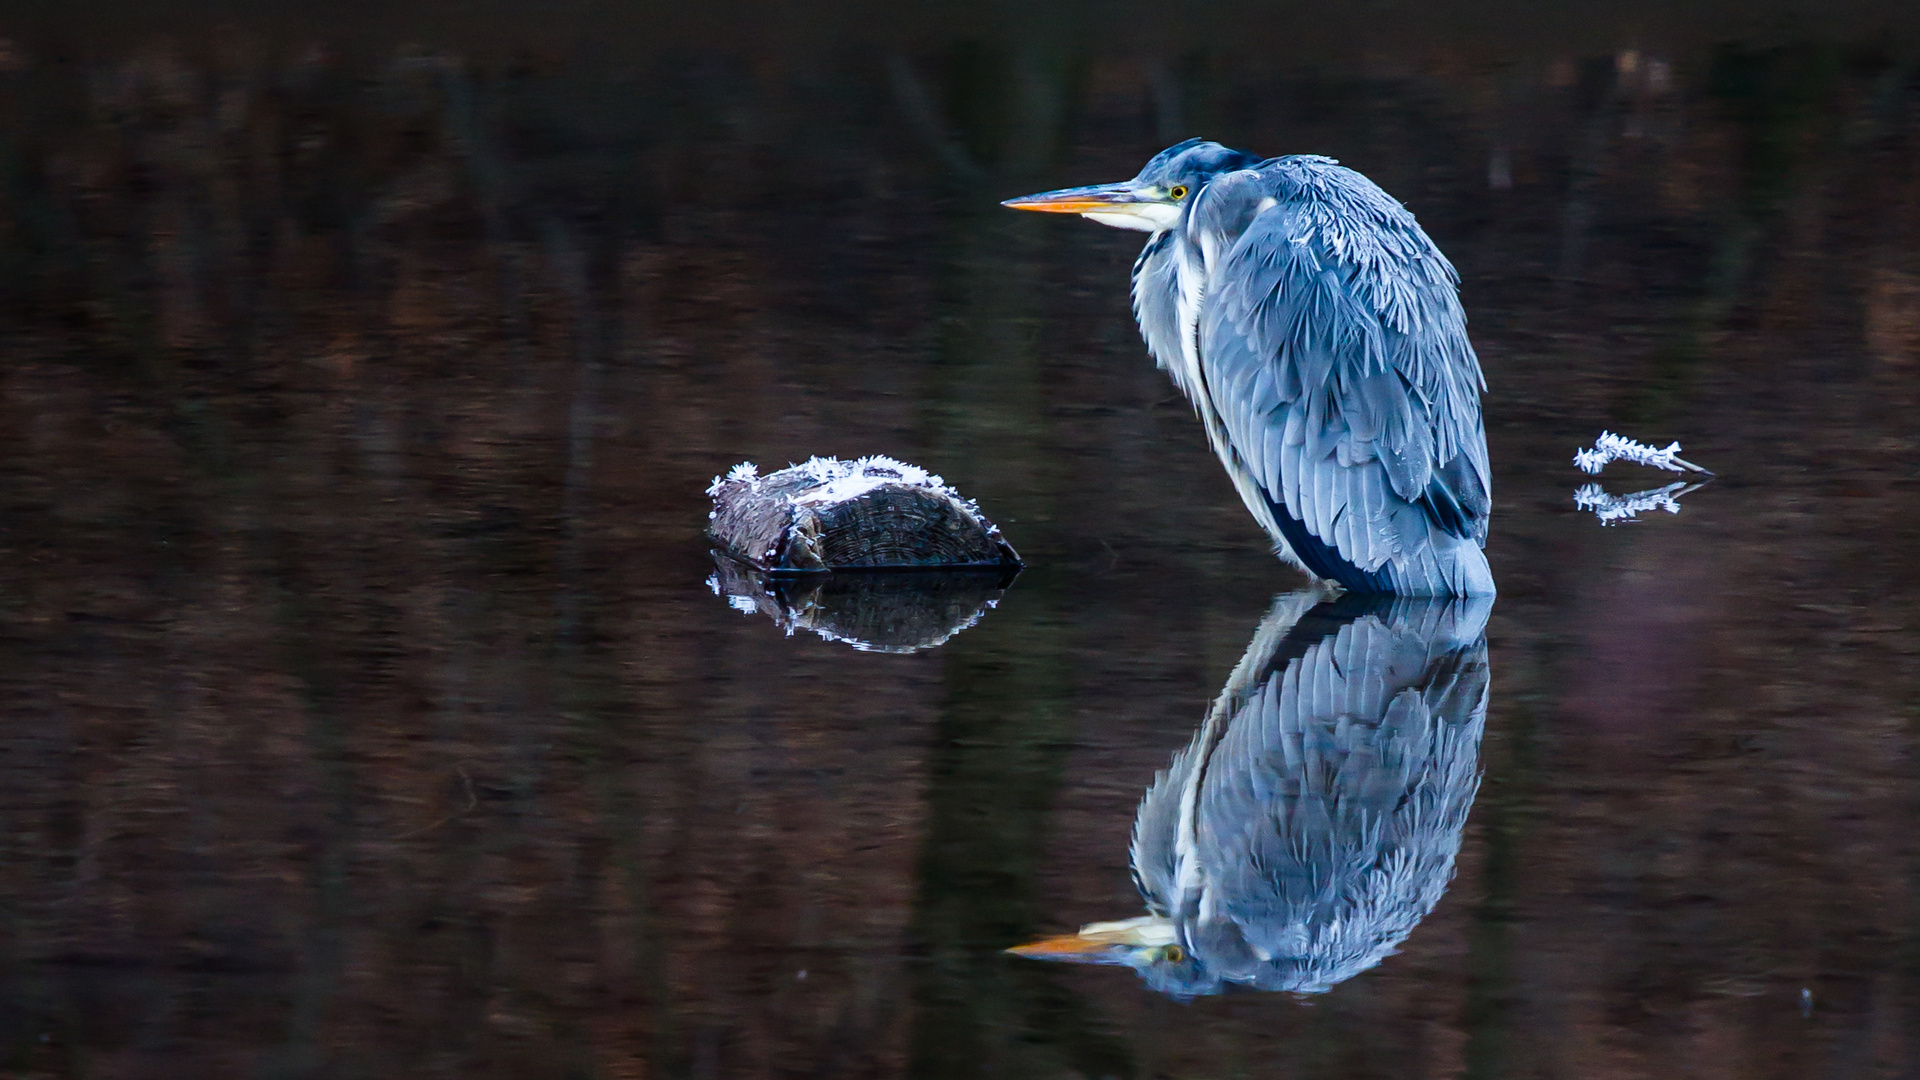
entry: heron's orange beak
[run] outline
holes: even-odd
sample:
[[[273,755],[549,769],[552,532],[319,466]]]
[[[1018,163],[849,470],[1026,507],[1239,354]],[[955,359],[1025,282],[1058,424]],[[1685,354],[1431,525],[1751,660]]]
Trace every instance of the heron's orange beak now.
[[[1127,944],[1103,936],[1079,934],[1067,934],[1048,938],[1007,949],[1008,953],[1032,959],[1091,964],[1123,964],[1132,951]]]
[[[1001,204],[1013,209],[1039,212],[1080,214],[1097,213],[1152,200],[1130,182],[1061,189],[1005,200]]]
[[[1167,945],[1175,941],[1174,925],[1168,920],[1152,916],[1120,921],[1088,924],[1077,933],[1052,937],[1007,949],[1009,953],[1033,959],[1093,964],[1129,964],[1140,950]]]

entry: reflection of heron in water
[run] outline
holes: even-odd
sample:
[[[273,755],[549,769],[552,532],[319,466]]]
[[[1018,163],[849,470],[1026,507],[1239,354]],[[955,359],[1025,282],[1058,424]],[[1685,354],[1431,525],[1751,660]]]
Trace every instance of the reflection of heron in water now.
[[[1322,992],[1381,961],[1435,907],[1449,881],[1479,777],[1478,755],[1488,696],[1485,626],[1491,600],[1347,597],[1323,603],[1326,592],[1305,592],[1278,599],[1191,743],[1156,780],[1138,807],[1131,850],[1133,873],[1150,913],[1012,949],[1031,958],[1131,965],[1156,990],[1183,997],[1220,992],[1227,984],[1300,992]]]
[[[1490,510],[1490,473],[1480,407],[1481,372],[1465,328],[1454,269],[1407,211],[1366,177],[1325,157],[1306,155],[1266,159],[1193,138],[1159,153],[1130,181],[1047,192],[1006,201],[1013,209],[1079,214],[1101,223],[1151,233],[1131,275],[1134,312],[1150,351],[1194,405],[1240,496],[1286,560],[1352,591],[1404,595],[1493,595],[1495,587],[1483,552]]]

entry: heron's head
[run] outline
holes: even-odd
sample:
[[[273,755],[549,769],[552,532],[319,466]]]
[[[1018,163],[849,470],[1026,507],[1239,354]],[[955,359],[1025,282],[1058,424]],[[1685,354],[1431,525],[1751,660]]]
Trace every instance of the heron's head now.
[[[1220,983],[1181,940],[1174,920],[1150,915],[1131,919],[1085,925],[1078,933],[1053,937],[1008,949],[1009,953],[1033,959],[1131,967],[1155,990],[1183,998],[1219,992]]]
[[[1133,179],[1115,183],[1063,189],[1006,200],[1003,205],[1019,210],[1079,214],[1104,225],[1156,233],[1171,228],[1179,222],[1184,204],[1216,175],[1255,166],[1263,159],[1210,142],[1192,138],[1160,152]]]

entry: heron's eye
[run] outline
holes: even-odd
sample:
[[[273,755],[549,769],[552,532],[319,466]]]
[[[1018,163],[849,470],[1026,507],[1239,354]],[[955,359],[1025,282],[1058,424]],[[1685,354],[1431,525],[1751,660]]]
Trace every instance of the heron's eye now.
[[[1183,961],[1185,957],[1185,953],[1181,946],[1176,944],[1167,946],[1162,953],[1165,960],[1171,963],[1179,963]],[[1184,189],[1175,189],[1177,190],[1184,191]]]
[[[1169,190],[1170,196],[1176,201],[1184,199],[1187,195],[1189,190],[1187,186],[1183,185],[1176,185]]]

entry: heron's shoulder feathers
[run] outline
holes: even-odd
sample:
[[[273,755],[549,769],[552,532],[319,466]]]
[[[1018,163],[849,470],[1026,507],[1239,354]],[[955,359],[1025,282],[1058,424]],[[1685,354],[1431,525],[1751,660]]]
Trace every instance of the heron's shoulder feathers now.
[[[1364,176],[1326,157],[1305,155],[1273,159],[1216,175],[1188,199],[1177,226],[1155,236],[1134,267],[1134,310],[1150,349],[1194,403],[1242,498],[1259,522],[1309,570],[1366,591],[1381,586],[1422,591],[1447,578],[1446,590],[1482,591],[1485,559],[1476,551],[1458,555],[1459,566],[1402,582],[1375,578],[1385,564],[1419,557],[1437,544],[1453,552],[1451,537],[1477,547],[1486,537],[1490,481],[1479,402],[1483,381],[1458,297],[1456,272],[1406,208]],[[1454,581],[1454,570],[1470,564],[1480,571]]]

